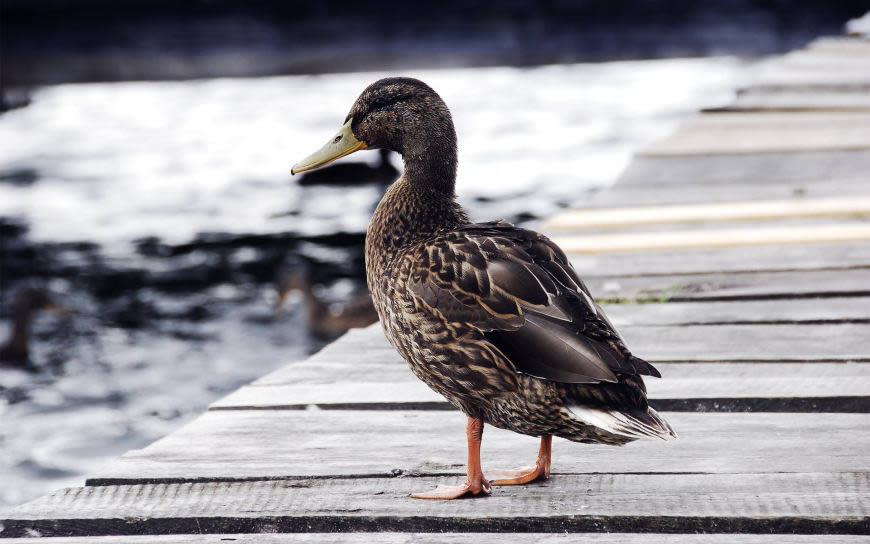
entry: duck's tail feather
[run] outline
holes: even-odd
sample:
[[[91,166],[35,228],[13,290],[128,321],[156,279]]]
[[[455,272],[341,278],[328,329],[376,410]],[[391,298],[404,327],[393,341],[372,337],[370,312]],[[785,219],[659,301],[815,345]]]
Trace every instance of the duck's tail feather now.
[[[664,440],[669,440],[677,438],[677,434],[669,424],[653,409],[649,408],[645,411],[624,412],[603,410],[586,406],[571,406],[569,409],[574,416],[582,422],[602,429],[613,434],[633,438],[658,438]]]
[[[638,357],[631,355],[630,359],[631,363],[633,363],[637,369],[639,374],[652,376],[658,378],[662,377],[659,371],[651,364],[647,361]]]

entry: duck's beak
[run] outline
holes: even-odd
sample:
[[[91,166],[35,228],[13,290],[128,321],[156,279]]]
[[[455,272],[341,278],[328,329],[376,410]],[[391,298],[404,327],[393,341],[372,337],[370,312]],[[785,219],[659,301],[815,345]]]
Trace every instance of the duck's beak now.
[[[342,127],[334,137],[319,150],[302,160],[292,167],[291,174],[294,174],[326,165],[337,159],[361,149],[365,149],[368,146],[364,142],[359,140],[354,136],[351,127],[352,117]]]

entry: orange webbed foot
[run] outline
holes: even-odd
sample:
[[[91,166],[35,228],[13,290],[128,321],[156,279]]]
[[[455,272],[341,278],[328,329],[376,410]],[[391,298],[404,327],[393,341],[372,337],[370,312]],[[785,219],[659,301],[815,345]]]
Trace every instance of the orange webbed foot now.
[[[520,485],[540,480],[544,480],[549,479],[552,454],[552,437],[547,435],[541,436],[541,442],[538,457],[535,465],[530,467],[526,467],[516,470],[505,470],[493,469],[491,472],[502,475],[508,478],[494,480],[490,483],[497,486]]]
[[[449,500],[456,499],[468,496],[477,497],[488,496],[491,491],[491,483],[482,478],[480,480],[473,483],[466,481],[465,484],[452,486],[446,485],[440,485],[431,491],[411,494],[412,498],[422,499],[445,500]]]
[[[491,481],[491,485],[498,486],[517,485],[521,485],[532,482],[541,480],[545,480],[549,478],[549,470],[539,465],[531,467],[525,467],[514,470],[491,469],[490,472],[507,477],[502,479],[498,479]]]

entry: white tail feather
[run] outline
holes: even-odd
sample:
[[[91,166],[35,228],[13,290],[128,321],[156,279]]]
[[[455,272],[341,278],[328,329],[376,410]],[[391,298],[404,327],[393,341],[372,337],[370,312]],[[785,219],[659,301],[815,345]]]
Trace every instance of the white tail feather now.
[[[586,424],[597,427],[613,434],[634,438],[642,438],[646,437],[667,440],[677,437],[675,431],[650,408],[649,413],[653,420],[662,424],[656,427],[633,416],[622,412],[602,410],[583,406],[570,406],[569,410],[577,419]]]

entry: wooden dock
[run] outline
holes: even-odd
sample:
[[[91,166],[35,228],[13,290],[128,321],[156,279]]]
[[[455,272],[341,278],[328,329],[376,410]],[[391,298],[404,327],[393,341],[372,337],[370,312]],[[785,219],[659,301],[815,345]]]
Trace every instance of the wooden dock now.
[[[870,123],[870,37],[823,38],[767,64],[755,84],[743,89],[730,107],[704,113],[669,138],[640,152],[614,187],[594,197],[589,209],[563,213],[540,227],[570,252],[577,268],[637,354],[655,363],[665,378],[648,380],[651,399],[681,435],[675,442],[640,441],[618,449],[554,441],[554,476],[546,483],[495,489],[488,499],[443,502],[411,500],[408,493],[463,478],[465,458],[464,417],[416,379],[385,340],[379,326],[352,331],[310,359],[286,366],[223,398],[195,421],[142,450],[132,451],[89,478],[83,487],[61,490],[3,514],[0,537],[59,536],[58,542],[109,542],[124,534],[126,542],[504,542],[504,532],[537,533],[538,542],[791,543],[865,543],[870,533]],[[532,461],[537,440],[487,427],[483,444],[484,466],[512,466]],[[335,536],[335,532],[382,533]]]

